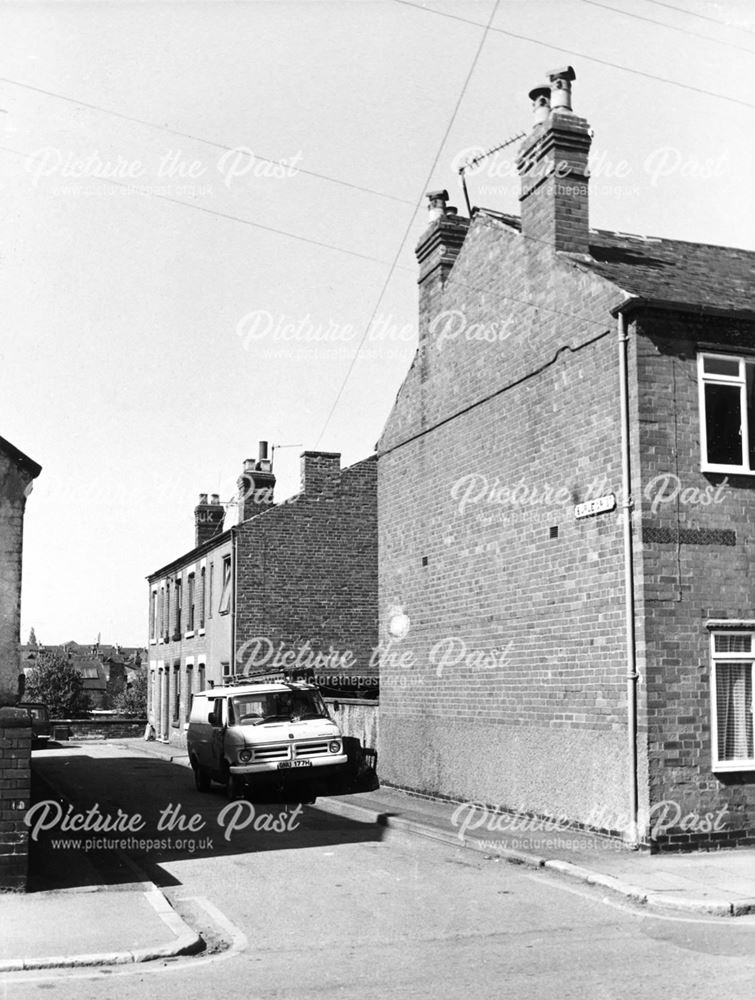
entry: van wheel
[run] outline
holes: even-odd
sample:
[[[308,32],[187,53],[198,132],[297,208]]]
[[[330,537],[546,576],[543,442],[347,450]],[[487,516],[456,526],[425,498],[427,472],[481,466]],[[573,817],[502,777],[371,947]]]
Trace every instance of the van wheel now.
[[[234,775],[229,771],[227,771],[226,794],[229,801],[234,801],[243,797],[244,791],[244,783],[235,775]]]
[[[211,780],[209,775],[206,770],[197,765],[193,765],[195,785],[198,792],[209,792],[211,785]]]

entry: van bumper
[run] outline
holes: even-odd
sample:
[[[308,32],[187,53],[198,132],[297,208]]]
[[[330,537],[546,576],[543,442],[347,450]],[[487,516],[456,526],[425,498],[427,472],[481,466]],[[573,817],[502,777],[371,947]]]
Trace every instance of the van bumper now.
[[[342,774],[348,765],[348,758],[346,754],[334,754],[310,760],[312,766],[296,767],[279,767],[279,763],[292,763],[290,762],[270,762],[242,765],[231,765],[230,770],[231,774],[243,778],[249,778],[263,776],[271,777],[275,776],[293,779],[306,779],[308,775],[316,774],[318,778],[334,776]]]

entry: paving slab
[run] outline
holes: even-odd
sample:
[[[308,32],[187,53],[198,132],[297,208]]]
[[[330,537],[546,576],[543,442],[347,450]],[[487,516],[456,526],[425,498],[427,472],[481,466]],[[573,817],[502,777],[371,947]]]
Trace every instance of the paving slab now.
[[[147,882],[115,887],[100,886],[24,894],[5,894],[0,901],[2,932],[0,936],[0,972],[47,968],[130,963],[190,953],[202,947],[201,938],[183,921],[154,884]]]

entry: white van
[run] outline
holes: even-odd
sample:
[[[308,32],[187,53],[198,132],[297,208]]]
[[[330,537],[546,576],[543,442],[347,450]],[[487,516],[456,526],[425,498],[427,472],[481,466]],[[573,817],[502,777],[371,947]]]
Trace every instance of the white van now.
[[[228,797],[234,799],[245,793],[247,786],[254,787],[266,782],[287,784],[291,782],[345,777],[348,771],[348,760],[341,731],[331,718],[316,686],[300,682],[276,681],[214,688],[193,694],[187,737],[188,752],[198,791],[208,791],[212,779],[226,786]]]

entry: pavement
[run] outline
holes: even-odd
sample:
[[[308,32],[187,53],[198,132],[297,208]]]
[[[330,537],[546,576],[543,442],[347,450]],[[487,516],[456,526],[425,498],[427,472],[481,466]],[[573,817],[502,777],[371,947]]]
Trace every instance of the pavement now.
[[[544,829],[531,819],[486,813],[482,807],[423,798],[389,786],[376,791],[318,798],[314,808],[350,819],[480,852],[489,858],[526,866],[599,887],[649,908],[731,918],[755,913],[755,849],[724,850],[686,854],[650,854],[632,850],[599,835],[564,828]],[[57,871],[40,845],[32,845],[32,889],[58,884],[66,887],[3,895],[0,946],[0,972],[63,967],[121,964],[168,958],[202,950],[203,940],[184,922],[158,887],[144,878],[129,858],[120,859],[134,877],[110,884],[84,852],[76,858],[77,873]],[[188,757],[181,748],[136,738],[110,741],[113,745],[189,767]],[[37,797],[60,796],[56,789],[40,788]],[[83,893],[86,897],[86,921],[81,920]]]
[[[61,866],[54,850],[41,838],[39,842],[30,844],[30,891],[26,893],[3,893],[0,899],[0,973],[39,969],[118,965],[170,958],[199,951],[205,946],[202,939],[177,913],[161,890],[144,876],[131,860],[122,854],[108,872],[98,867],[93,856],[84,851],[68,852],[66,867]],[[65,797],[32,772],[32,801],[54,798],[66,805]],[[82,919],[82,909],[85,905],[86,919]]]

